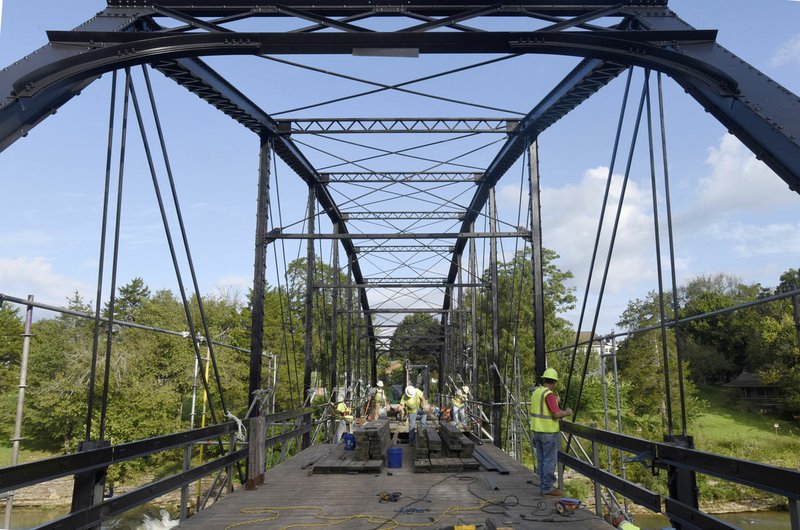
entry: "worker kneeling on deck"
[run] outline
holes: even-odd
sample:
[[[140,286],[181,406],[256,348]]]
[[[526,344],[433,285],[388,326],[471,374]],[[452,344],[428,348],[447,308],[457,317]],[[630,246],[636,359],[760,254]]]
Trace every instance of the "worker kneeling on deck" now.
[[[530,402],[530,421],[537,457],[541,493],[546,496],[559,497],[563,496],[562,492],[555,488],[555,473],[559,443],[559,434],[560,430],[559,419],[571,415],[573,411],[569,408],[560,411],[557,395],[553,392],[559,377],[555,369],[547,368],[542,375],[541,385],[536,387],[532,394]]]
[[[336,399],[337,405],[335,411],[335,418],[339,420],[335,440],[335,444],[339,444],[346,429],[349,433],[351,430],[351,425],[353,421],[353,418],[351,410],[344,401],[344,394],[338,394]]]
[[[415,435],[416,421],[419,416],[422,430],[426,428],[427,415],[426,411],[428,404],[422,391],[410,385],[406,387],[404,394],[400,400],[400,404],[408,415],[409,427],[409,440],[413,442]]]

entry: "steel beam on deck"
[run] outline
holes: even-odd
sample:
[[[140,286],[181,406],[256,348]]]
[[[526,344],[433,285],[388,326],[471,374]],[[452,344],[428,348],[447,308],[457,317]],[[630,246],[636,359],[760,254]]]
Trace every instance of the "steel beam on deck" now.
[[[403,118],[351,118],[305,119],[279,120],[278,124],[282,134],[310,134],[397,133],[506,133],[515,128],[519,120],[504,118]]]

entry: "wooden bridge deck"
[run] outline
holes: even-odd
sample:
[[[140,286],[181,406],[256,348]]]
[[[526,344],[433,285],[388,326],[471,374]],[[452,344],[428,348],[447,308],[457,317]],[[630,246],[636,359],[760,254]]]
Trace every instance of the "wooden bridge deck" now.
[[[342,444],[335,446],[322,444],[313,446],[266,473],[265,483],[251,491],[240,489],[182,523],[179,528],[203,529],[323,527],[349,529],[388,529],[406,526],[441,529],[460,524],[470,524],[482,528],[502,527],[518,529],[544,529],[556,526],[561,530],[594,529],[608,530],[612,527],[588,510],[580,509],[568,517],[557,513],[554,499],[539,496],[538,480],[533,473],[493,446],[483,445],[489,456],[509,470],[508,475],[486,470],[440,473],[413,473],[409,445],[403,445],[403,468],[388,469],[385,465],[379,472],[350,474],[314,474],[309,463],[341,458],[348,459],[352,451],[345,452]],[[380,502],[381,492],[401,494],[396,502]]]

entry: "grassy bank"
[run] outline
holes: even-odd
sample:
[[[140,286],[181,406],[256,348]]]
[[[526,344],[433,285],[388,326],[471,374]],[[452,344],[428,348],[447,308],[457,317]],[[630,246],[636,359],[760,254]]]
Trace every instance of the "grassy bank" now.
[[[741,410],[740,406],[723,387],[705,386],[699,387],[700,397],[708,403],[708,408],[690,425],[690,433],[694,436],[696,448],[700,450],[792,469],[800,469],[800,423],[783,420],[771,415],[754,413]],[[732,503],[757,508],[786,505],[786,499],[714,478],[698,475],[701,500],[704,504],[722,505]]]

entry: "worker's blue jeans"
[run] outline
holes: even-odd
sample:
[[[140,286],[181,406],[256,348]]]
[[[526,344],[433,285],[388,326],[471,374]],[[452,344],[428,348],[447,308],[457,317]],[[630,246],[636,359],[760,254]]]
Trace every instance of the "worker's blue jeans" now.
[[[419,414],[420,420],[421,428],[424,429],[426,428],[427,415],[424,409],[419,409],[416,411],[409,413],[409,435],[411,436],[415,431],[416,425],[416,421]]]
[[[555,489],[555,473],[557,461],[557,453],[560,433],[544,433],[534,432],[533,435],[535,448],[536,450],[541,493],[543,494]]]
[[[467,426],[466,422],[465,417],[464,407],[453,406],[452,409],[453,421],[453,425],[457,426],[462,425],[465,427]]]

